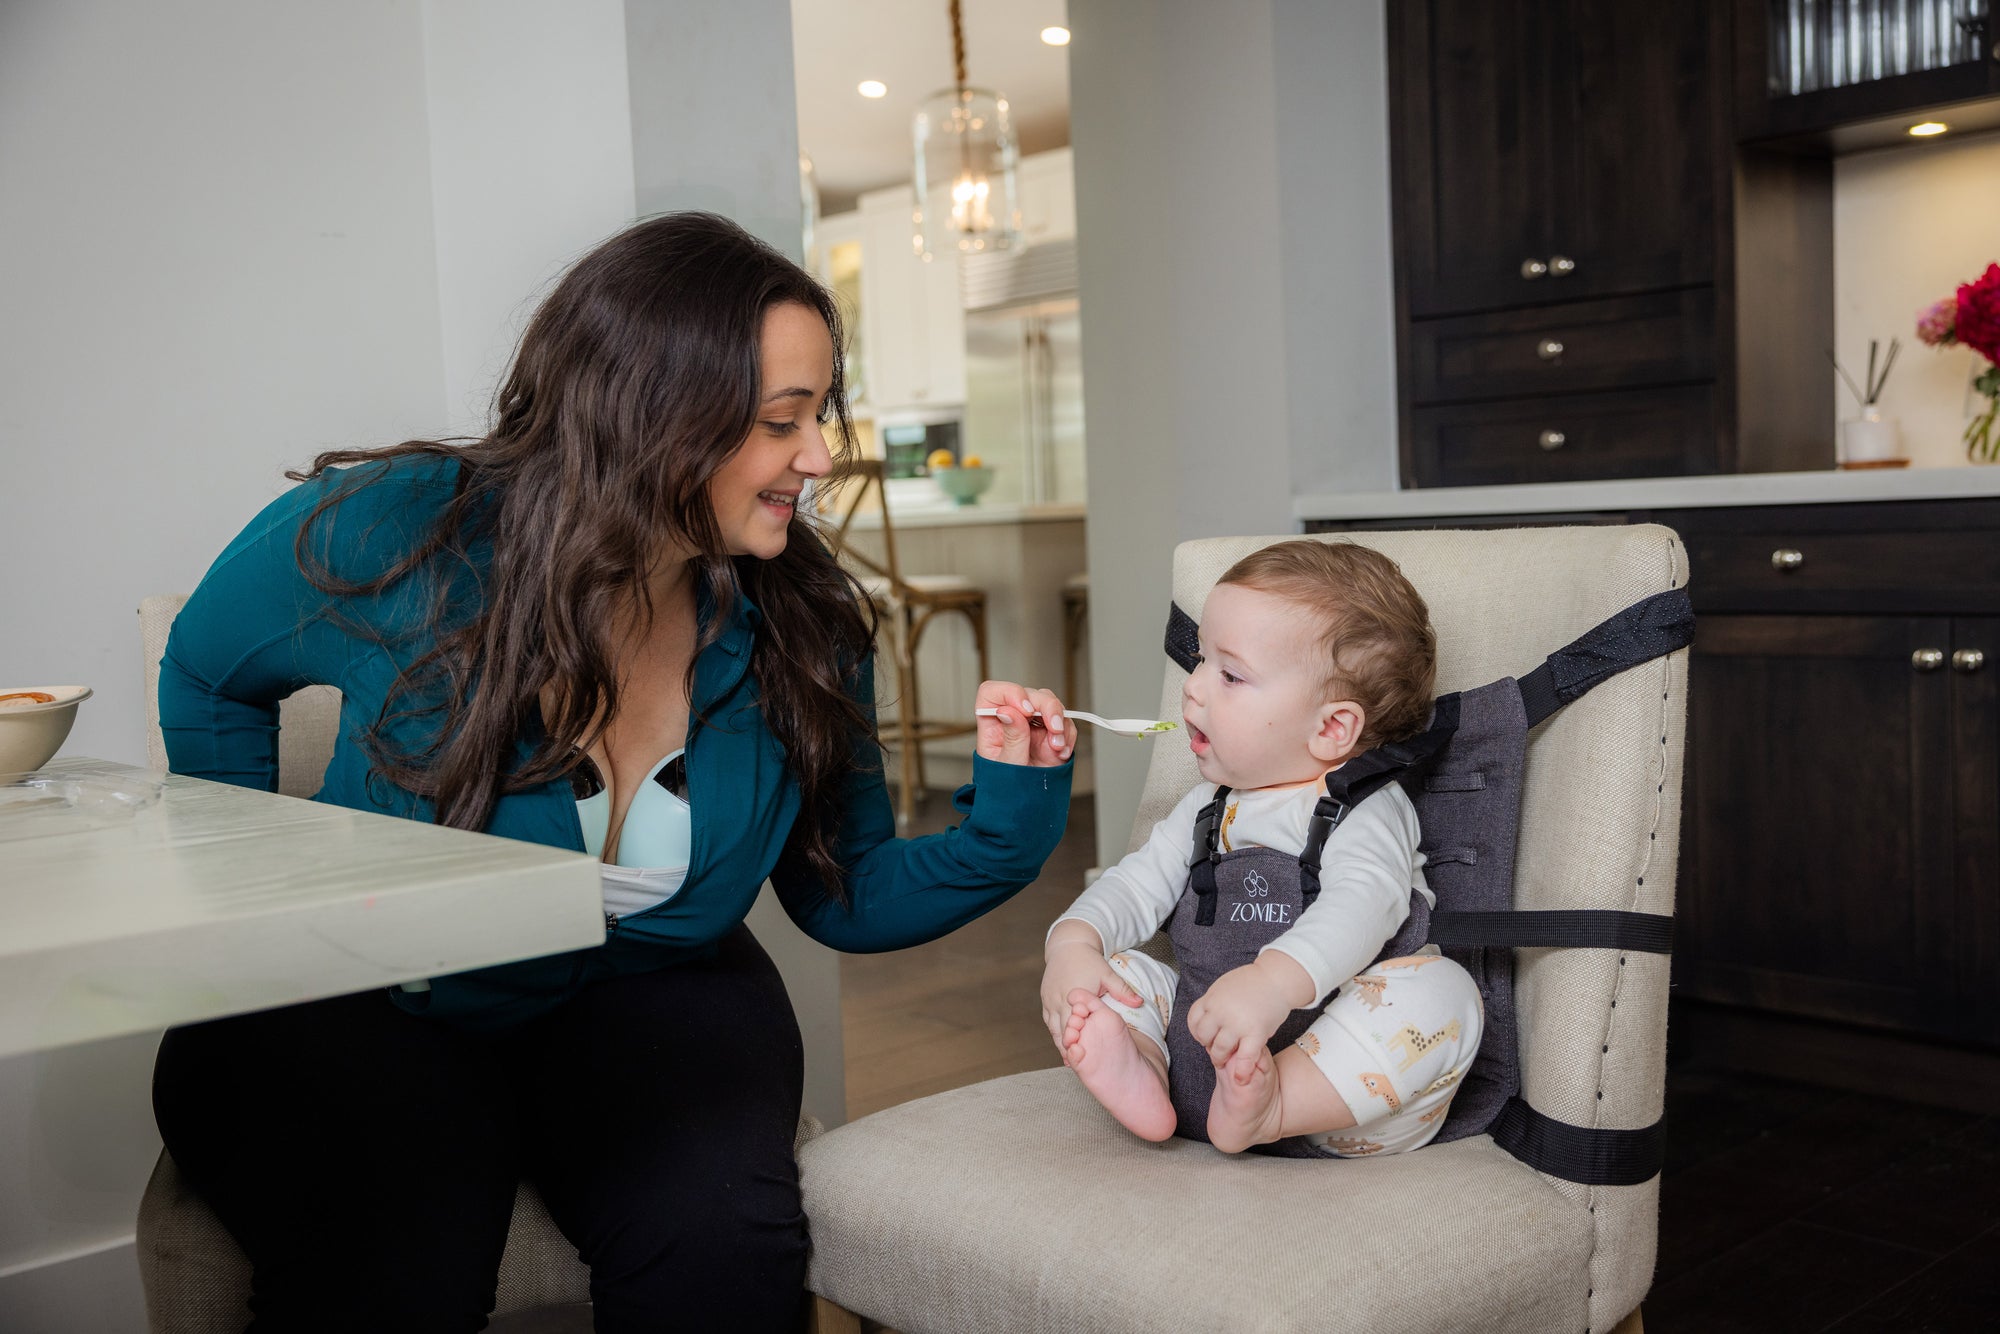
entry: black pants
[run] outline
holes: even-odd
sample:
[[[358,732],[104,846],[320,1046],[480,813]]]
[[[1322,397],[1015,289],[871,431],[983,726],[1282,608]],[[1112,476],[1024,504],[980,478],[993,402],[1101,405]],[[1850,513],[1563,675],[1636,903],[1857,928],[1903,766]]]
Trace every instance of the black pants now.
[[[253,1261],[255,1334],[360,1330],[430,1334],[481,1329],[490,1310],[517,1182],[524,1176],[538,1186],[557,1224],[589,1265],[597,1331],[792,1330],[802,1322],[807,1238],[792,1147],[802,1094],[803,1045],[779,973],[746,929],[736,930],[715,960],[595,984],[551,1014],[502,1035],[477,1035],[403,1012],[378,992],[178,1028],[164,1038],[155,1070],[155,1112],[168,1151]]]

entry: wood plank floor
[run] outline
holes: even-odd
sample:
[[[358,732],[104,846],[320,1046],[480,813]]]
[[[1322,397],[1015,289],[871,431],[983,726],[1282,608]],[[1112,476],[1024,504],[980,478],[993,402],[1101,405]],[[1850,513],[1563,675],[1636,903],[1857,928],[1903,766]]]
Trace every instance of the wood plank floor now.
[[[1037,881],[996,910],[942,940],[908,950],[878,955],[845,955],[841,962],[848,1115],[853,1119],[905,1101],[1004,1075],[1061,1064],[1039,1014],[1037,990],[1042,968],[1042,941],[1050,925],[1083,888],[1085,872],[1095,861],[1094,803],[1086,796],[1074,801],[1064,839]],[[945,793],[933,793],[914,819],[915,833],[926,833],[958,822]]]

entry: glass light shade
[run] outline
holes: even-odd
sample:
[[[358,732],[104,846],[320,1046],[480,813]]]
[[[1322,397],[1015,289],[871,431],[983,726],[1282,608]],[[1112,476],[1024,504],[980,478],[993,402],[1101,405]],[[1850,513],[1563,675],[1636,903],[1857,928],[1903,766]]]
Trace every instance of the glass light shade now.
[[[1016,181],[1018,146],[1006,99],[990,90],[969,88],[944,90],[931,96],[918,110],[914,124],[915,168],[914,248],[926,260],[939,253],[988,251],[1009,248],[1017,242],[1020,225]]]

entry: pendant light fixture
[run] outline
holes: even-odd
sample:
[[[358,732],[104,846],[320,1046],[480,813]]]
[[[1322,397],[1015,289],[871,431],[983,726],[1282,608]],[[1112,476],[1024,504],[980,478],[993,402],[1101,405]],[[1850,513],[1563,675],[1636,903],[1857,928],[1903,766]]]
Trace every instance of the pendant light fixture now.
[[[960,0],[949,0],[956,79],[953,86],[934,94],[921,105],[914,120],[915,196],[913,247],[925,261],[940,253],[990,251],[1011,248],[1018,238],[1019,220],[1015,180],[1018,148],[1006,98],[995,91],[967,86],[965,47]]]

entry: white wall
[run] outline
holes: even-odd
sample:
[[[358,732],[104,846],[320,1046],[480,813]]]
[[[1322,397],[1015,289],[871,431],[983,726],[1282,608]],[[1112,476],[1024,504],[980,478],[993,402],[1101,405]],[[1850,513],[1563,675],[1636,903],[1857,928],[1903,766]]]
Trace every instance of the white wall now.
[[[363,5],[269,5],[250,0],[187,0],[170,7],[88,0],[20,0],[0,6],[0,559],[0,681],[80,681],[94,686],[66,752],[144,763],[144,715],[135,607],[146,593],[191,588],[218,550],[317,450],[476,428],[519,324],[556,271],[633,216],[637,193],[624,0],[385,0]],[[147,1096],[154,1035],[0,1062],[0,1329],[10,1334],[143,1330],[129,1242],[139,1193],[158,1147]],[[632,1],[633,23],[649,32],[644,91],[734,80],[743,97],[783,103],[696,125],[700,152],[672,171],[696,182],[719,163],[760,163],[763,212],[733,209],[729,190],[705,199],[782,240],[785,207],[797,251],[797,177],[774,184],[795,159],[788,10],[782,0],[719,8]],[[825,950],[775,948],[796,1000],[821,1031],[809,1106],[831,1120],[840,1116],[837,969]],[[747,24],[771,78],[744,78],[730,33]]]
[[[625,21],[623,0],[423,0],[424,52],[444,376],[445,431],[473,435],[484,429],[492,394],[529,315],[569,263],[636,215],[631,111],[625,72]]]
[[[1199,0],[1071,0],[1071,78],[1089,472],[1092,684],[1102,709],[1139,713],[1155,706],[1174,545],[1195,536],[1296,531],[1289,500],[1298,488],[1375,490],[1394,485],[1394,369],[1390,322],[1383,0],[1246,0],[1221,6]],[[1144,777],[1145,749],[1103,747],[1097,764],[1099,855],[1108,861],[1123,853]]]
[[[1885,346],[1893,335],[1903,344],[1880,404],[1885,416],[1897,417],[1913,467],[1965,464],[1961,435],[1975,405],[1986,401],[1966,391],[1972,368],[1986,362],[1964,347],[1934,350],[1917,343],[1914,332],[1918,312],[2000,261],[2000,132],[1907,145],[1837,160],[1834,178],[1835,339],[1841,361],[1859,383],[1863,376],[1871,337]],[[1836,386],[1838,420],[1857,416],[1854,398],[1843,386]]]
[[[736,0],[726,7],[705,0],[625,0],[633,176],[640,215],[701,208],[726,215],[795,260],[802,258],[802,227],[790,0]],[[752,930],[780,968],[800,1023],[806,1054],[804,1109],[830,1127],[845,1122],[844,1054],[837,954],[811,940],[790,921],[768,887],[747,919]]]

